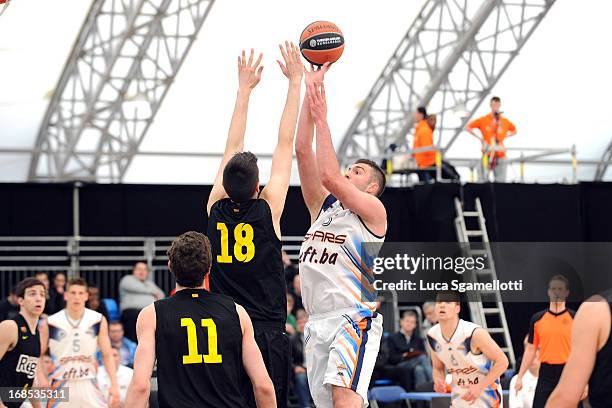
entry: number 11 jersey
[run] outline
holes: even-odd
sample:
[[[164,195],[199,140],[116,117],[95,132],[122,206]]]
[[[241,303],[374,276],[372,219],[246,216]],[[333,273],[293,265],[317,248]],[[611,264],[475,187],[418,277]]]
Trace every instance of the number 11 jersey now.
[[[159,300],[154,303],[156,318],[155,344],[157,361],[158,399],[160,407],[185,408],[199,407],[208,408],[243,408],[246,404],[239,387],[242,374],[242,331],[235,303],[227,296],[211,293],[203,289],[182,289],[170,298]]]

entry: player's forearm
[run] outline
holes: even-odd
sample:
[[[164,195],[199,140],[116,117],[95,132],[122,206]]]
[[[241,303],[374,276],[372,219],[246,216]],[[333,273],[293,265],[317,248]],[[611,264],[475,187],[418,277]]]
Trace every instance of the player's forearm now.
[[[279,145],[283,144],[292,146],[296,130],[296,126],[299,110],[299,103],[301,84],[300,82],[296,82],[290,81],[289,84],[285,106],[281,118],[279,129],[278,143]]]
[[[230,125],[225,151],[232,153],[243,149],[244,138],[246,127],[248,108],[251,90],[247,88],[239,88],[237,94],[235,105]]]
[[[531,365],[535,356],[535,351],[533,346],[528,345],[525,350],[523,356],[523,357],[519,371],[518,375],[522,378],[528,369]]]
[[[446,381],[445,377],[445,373],[444,368],[439,368],[433,367],[432,370],[432,377],[434,381],[434,382],[439,381],[444,382]]]
[[[276,401],[274,388],[272,382],[269,380],[259,384],[255,384],[253,385],[257,408],[276,408]]]
[[[500,379],[507,369],[509,365],[508,360],[504,354],[503,357],[497,359],[493,361],[493,365],[491,369],[487,375],[483,380],[482,385],[485,388],[493,385],[496,381]]]
[[[116,372],[119,367],[115,367],[115,361],[111,353],[107,352],[102,354],[102,359],[110,380],[111,382],[111,386],[118,386]]]
[[[150,390],[150,384],[147,382],[138,383],[134,381],[132,381],[128,389],[125,402],[125,407],[146,408],[148,404]]]
[[[316,158],[322,184],[326,188],[332,193],[334,182],[342,178],[340,171],[340,166],[332,143],[331,134],[327,121],[322,119],[316,122]]]
[[[303,100],[299,118],[298,121],[298,127],[296,139],[296,153],[299,159],[300,154],[304,153],[313,154],[312,145],[314,134],[314,124],[311,116],[309,99],[306,95]]]
[[[561,388],[557,386],[547,401],[545,408],[574,408],[579,404],[580,397],[571,396]]]

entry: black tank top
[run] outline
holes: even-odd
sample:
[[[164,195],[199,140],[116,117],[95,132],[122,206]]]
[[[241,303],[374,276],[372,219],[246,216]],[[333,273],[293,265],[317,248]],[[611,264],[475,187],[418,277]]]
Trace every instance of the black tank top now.
[[[222,199],[213,204],[210,212],[207,235],[211,242],[213,260],[210,277],[210,291],[227,295],[245,308],[255,325],[259,322],[277,323],[279,328],[283,330],[287,318],[286,287],[281,252],[281,243],[274,230],[271,211],[267,202],[262,199],[253,199],[239,205],[228,199]]]
[[[596,359],[595,366],[589,381],[589,400],[593,408],[597,408],[612,407],[612,399],[610,393],[612,389],[612,326],[611,331],[606,342],[596,355]],[[612,320],[612,289],[600,294],[608,303],[610,310],[610,316]]]
[[[198,407],[209,408],[241,408],[246,405],[239,388],[242,366],[242,332],[235,304],[230,298],[201,289],[185,289],[179,291],[172,297],[154,302],[157,322],[156,323],[156,347],[159,407],[188,408]]]
[[[35,332],[36,333],[32,334],[24,317],[19,313],[15,318],[11,319],[15,321],[17,325],[17,342],[15,346],[12,350],[6,352],[4,356],[0,361],[0,387],[23,388],[29,388],[32,386],[40,356],[40,340],[37,326]],[[5,402],[6,407],[19,407],[22,403],[11,403]]]

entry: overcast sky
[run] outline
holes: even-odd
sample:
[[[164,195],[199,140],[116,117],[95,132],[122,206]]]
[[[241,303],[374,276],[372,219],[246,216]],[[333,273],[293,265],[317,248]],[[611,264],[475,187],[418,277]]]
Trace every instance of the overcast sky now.
[[[276,141],[278,123],[285,98],[286,82],[275,62],[279,55],[277,44],[286,39],[296,41],[303,27],[313,20],[332,20],[344,31],[346,45],[344,54],[328,75],[329,120],[334,140],[338,144],[364,98],[423,3],[416,0],[370,2],[350,0],[273,1],[217,0],[142,145],[141,150],[222,152],[232,110],[237,86],[235,60],[241,49],[253,47],[264,52],[264,71],[262,81],[252,95],[245,147],[257,153],[272,152]],[[598,159],[612,136],[611,105],[608,99],[612,93],[612,56],[610,52],[612,0],[559,0],[492,92],[502,97],[504,113],[517,125],[519,135],[507,145],[518,147],[567,147],[577,144],[579,158]],[[14,0],[0,20],[0,147],[32,147],[48,102],[48,94],[54,87],[90,4],[84,0]],[[127,174],[126,183],[211,183],[219,160],[207,159],[136,157]],[[0,181],[25,181],[29,159],[25,156],[0,154]],[[570,176],[569,167],[539,169],[527,166],[528,179],[547,182]],[[467,134],[462,133],[451,155],[477,157],[479,145]],[[261,180],[269,177],[269,162],[261,160]],[[592,179],[593,168],[580,168],[580,179]],[[517,177],[518,169],[510,169],[509,178]],[[292,181],[298,183],[297,170]],[[606,178],[612,179],[612,169]]]

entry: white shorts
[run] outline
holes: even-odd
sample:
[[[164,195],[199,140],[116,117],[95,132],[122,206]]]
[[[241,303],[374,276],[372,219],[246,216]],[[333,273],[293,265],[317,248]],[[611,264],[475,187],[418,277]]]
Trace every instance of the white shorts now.
[[[68,402],[58,402],[50,399],[47,403],[47,408],[108,408],[108,404],[106,399],[98,386],[96,379],[81,379],[77,380],[53,381],[51,387],[55,389],[60,387],[68,389]]]
[[[383,316],[375,312],[373,316],[364,316],[354,309],[348,309],[315,315],[311,315],[304,331],[304,352],[309,386],[316,408],[333,408],[332,391],[333,385],[352,389],[361,396],[364,402],[363,407],[368,407],[367,391],[378,353],[383,332],[382,324]]]

